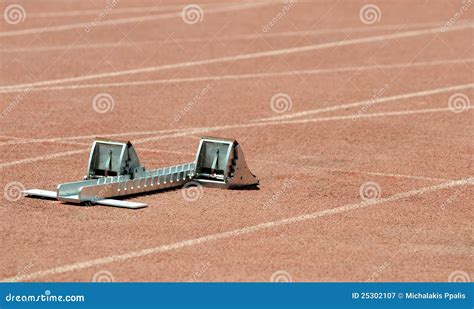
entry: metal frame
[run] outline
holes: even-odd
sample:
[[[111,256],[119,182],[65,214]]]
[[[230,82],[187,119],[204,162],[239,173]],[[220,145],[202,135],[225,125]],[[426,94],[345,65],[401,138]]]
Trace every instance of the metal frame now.
[[[23,190],[24,196],[57,199],[64,202],[80,204],[86,203],[135,209],[148,206],[146,204],[113,199],[114,198],[180,187],[191,181],[196,181],[207,186],[226,188],[235,188],[247,186],[255,186],[259,184],[258,179],[251,173],[246,164],[240,145],[234,140],[204,137],[200,141],[194,162],[187,163],[146,171],[144,167],[140,166],[131,171],[121,173],[121,167],[118,176],[97,176],[94,170],[94,153],[99,144],[106,144],[123,146],[119,159],[123,165],[124,152],[131,149],[137,157],[135,164],[139,164],[138,156],[130,142],[121,142],[98,139],[94,141],[89,156],[88,173],[82,181],[69,182],[58,185],[56,192],[37,189]],[[214,180],[203,178],[198,174],[201,152],[206,143],[216,143],[228,145],[223,180]]]

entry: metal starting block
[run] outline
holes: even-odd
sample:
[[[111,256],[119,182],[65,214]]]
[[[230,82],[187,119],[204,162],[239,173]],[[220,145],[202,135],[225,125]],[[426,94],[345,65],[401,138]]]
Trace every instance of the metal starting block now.
[[[147,207],[147,204],[113,199],[148,192],[180,187],[191,181],[195,181],[203,185],[231,189],[258,185],[259,181],[250,171],[246,163],[241,146],[234,140],[209,137],[203,137],[200,141],[194,162],[186,163],[147,171],[140,163],[136,152],[131,142],[122,142],[103,139],[96,139],[93,143],[89,157],[87,174],[82,181],[64,183],[57,186],[56,192],[37,189],[23,190],[25,196],[42,198],[57,199],[61,201],[79,204],[87,203],[134,209]]]

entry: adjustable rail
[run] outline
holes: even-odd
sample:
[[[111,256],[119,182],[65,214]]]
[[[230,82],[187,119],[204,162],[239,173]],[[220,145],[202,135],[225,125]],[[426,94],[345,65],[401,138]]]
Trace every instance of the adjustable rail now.
[[[180,187],[190,181],[196,181],[204,185],[226,188],[236,188],[246,186],[258,186],[258,180],[249,170],[245,162],[241,148],[235,140],[220,139],[205,137],[200,142],[195,162],[186,163],[147,171],[140,164],[136,153],[131,143],[103,140],[94,141],[89,158],[88,173],[85,180],[65,183],[58,185],[56,192],[37,189],[23,190],[24,196],[55,199],[71,203],[88,203],[134,209],[148,206],[146,204],[113,199],[142,193]]]

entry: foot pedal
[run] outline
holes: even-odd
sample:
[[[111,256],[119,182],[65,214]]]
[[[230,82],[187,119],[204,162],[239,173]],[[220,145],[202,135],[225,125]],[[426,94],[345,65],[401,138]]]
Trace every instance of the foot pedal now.
[[[259,185],[259,181],[256,176],[252,174],[247,165],[244,156],[242,148],[235,139],[225,139],[209,137],[203,137],[200,142],[196,158],[196,170],[194,179],[204,185],[228,188],[234,188]]]
[[[88,166],[88,172],[85,179],[96,179],[106,177],[115,176],[128,175],[132,178],[137,178],[134,174],[145,169],[140,166],[138,156],[133,146],[130,142],[121,142],[102,139],[96,139],[93,143],[90,154]]]

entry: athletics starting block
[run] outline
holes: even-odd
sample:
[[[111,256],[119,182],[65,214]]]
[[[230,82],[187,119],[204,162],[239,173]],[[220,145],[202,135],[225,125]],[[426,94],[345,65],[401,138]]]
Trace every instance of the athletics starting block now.
[[[207,137],[203,137],[200,141],[197,153],[194,161],[182,164],[151,170],[147,170],[140,164],[137,153],[131,143],[100,139],[94,141],[90,152],[87,173],[82,181],[64,183],[57,186],[56,192],[37,189],[23,190],[24,196],[42,198],[55,199],[66,202],[80,204],[86,203],[134,209],[148,207],[145,203],[131,202],[115,199],[143,193],[181,187],[189,182],[194,181],[201,185],[215,187],[231,189],[258,185],[259,181],[256,176],[251,173],[246,163],[242,149],[236,140]]]

